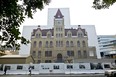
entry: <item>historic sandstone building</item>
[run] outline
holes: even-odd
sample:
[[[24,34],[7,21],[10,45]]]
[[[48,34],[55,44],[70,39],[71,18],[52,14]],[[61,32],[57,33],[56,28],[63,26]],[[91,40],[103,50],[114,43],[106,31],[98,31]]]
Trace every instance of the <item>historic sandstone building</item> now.
[[[88,44],[88,36],[86,30],[81,28],[81,25],[78,25],[78,29],[69,28],[71,29],[66,29],[64,23],[64,17],[60,10],[59,8],[54,16],[54,24],[52,29],[41,29],[39,26],[37,29],[33,29],[33,32],[31,34],[31,46],[30,53],[33,57],[35,61],[35,63],[48,63],[61,62],[65,62],[69,61],[72,62],[79,59],[89,59],[94,58],[95,60],[96,56],[96,48],[94,47],[89,47]]]

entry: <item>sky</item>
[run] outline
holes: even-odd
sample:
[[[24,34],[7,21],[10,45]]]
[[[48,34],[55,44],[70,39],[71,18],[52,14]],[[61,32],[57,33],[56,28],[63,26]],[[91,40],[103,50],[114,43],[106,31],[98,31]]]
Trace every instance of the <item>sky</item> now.
[[[36,11],[38,12],[34,14],[33,17],[35,18],[32,18],[34,19],[26,18],[24,23],[23,23],[21,27],[21,31],[22,31],[22,27],[24,26],[28,26],[31,25],[29,26],[35,25],[33,26],[42,25],[47,25],[48,8],[69,8],[70,14],[70,24],[73,25],[95,25],[97,35],[116,35],[116,24],[115,19],[116,21],[115,17],[116,19],[116,9],[115,11],[116,4],[115,4],[108,9],[96,10],[93,8],[92,7],[93,0],[51,0],[51,3],[49,5],[45,6],[43,10],[39,11],[41,10]]]

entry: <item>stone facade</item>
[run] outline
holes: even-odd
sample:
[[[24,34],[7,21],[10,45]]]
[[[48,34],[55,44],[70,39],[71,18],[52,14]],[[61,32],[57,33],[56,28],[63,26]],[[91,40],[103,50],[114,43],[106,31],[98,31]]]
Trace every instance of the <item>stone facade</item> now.
[[[54,24],[52,29],[41,29],[38,25],[38,28],[33,30],[33,32],[31,34],[31,43],[30,54],[34,57],[35,63],[45,63],[62,62],[73,62],[75,60],[82,59],[86,59],[86,58],[90,59],[92,58],[96,58],[96,48],[94,47],[89,47],[88,44],[88,38],[86,30],[81,28],[81,25],[78,25],[78,29],[72,29],[74,28],[66,29],[64,24],[64,20],[63,16],[64,17],[61,12],[60,9],[58,9],[55,15],[53,21],[54,19]]]

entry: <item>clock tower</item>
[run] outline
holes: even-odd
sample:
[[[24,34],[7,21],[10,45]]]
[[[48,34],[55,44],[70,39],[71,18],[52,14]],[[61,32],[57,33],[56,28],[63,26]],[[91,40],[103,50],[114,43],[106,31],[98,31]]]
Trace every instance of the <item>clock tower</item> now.
[[[54,17],[54,37],[59,38],[63,38],[64,36],[64,17],[61,12],[60,9],[58,9],[55,16]]]
[[[65,35],[64,22],[64,18],[62,17],[64,17],[61,12],[60,9],[58,9],[55,16],[54,17],[54,39],[55,43],[54,41],[55,46],[54,50],[55,48],[57,53],[56,54],[57,58],[57,62],[62,62],[63,60],[63,55],[64,57],[63,50],[64,52],[64,47],[65,41],[64,43],[65,38],[64,40]]]

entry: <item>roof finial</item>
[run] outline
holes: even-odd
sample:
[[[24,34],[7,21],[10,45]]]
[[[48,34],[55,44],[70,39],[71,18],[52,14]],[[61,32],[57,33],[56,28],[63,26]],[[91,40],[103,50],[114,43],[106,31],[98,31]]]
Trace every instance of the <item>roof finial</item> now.
[[[78,25],[78,28],[81,28],[81,25]]]
[[[40,28],[40,25],[37,26]]]

